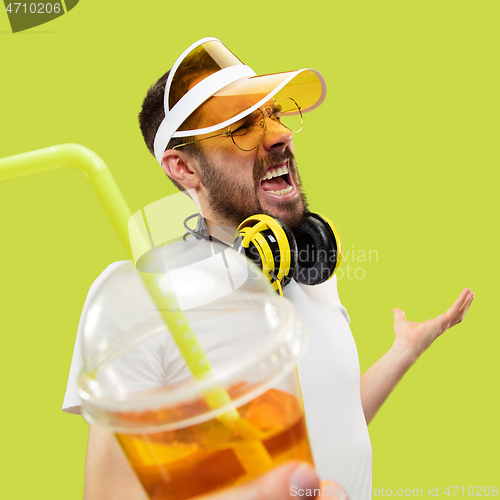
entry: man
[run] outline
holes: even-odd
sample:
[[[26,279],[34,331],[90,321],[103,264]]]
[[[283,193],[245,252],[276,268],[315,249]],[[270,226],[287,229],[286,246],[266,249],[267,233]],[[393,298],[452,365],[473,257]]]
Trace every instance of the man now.
[[[203,39],[187,49],[174,65],[149,91],[140,114],[141,128],[146,144],[173,183],[181,190],[192,190],[203,218],[197,232],[202,238],[204,233],[231,244],[235,229],[244,219],[257,213],[278,217],[293,231],[303,226],[309,215],[308,205],[302,188],[294,155],[293,131],[302,127],[302,115],[320,105],[327,89],[321,76],[315,69],[259,77],[216,39]],[[356,347],[348,326],[349,318],[338,297],[335,277],[315,286],[300,285],[294,280],[285,287],[284,293],[294,304],[311,337],[310,348],[298,367],[310,440],[317,470],[321,478],[333,478],[345,486],[351,499],[371,498],[371,450],[367,426],[400,379],[427,347],[442,333],[462,320],[473,299],[473,293],[467,288],[447,312],[423,323],[407,322],[402,310],[394,310],[395,342],[388,352],[360,377]],[[133,489],[133,477],[110,433],[90,427],[86,475],[86,492],[108,491],[107,495],[124,485],[129,494]],[[77,407],[79,403],[68,397],[65,407]]]

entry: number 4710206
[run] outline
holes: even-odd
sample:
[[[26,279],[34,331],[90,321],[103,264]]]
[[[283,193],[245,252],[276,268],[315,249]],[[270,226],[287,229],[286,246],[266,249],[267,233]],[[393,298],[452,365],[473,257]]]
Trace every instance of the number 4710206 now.
[[[54,3],[56,4],[48,3],[47,4],[41,3],[29,3],[31,4],[23,3],[9,3],[6,9],[7,12],[16,14],[19,13],[25,13],[38,14],[49,13],[47,14],[55,13],[57,14],[61,12],[61,3]]]
[[[461,495],[458,496],[465,496],[465,491],[469,497],[470,496],[498,496],[498,486],[488,487],[490,486],[470,486],[465,490],[465,486],[447,486],[443,493],[449,496],[456,496],[457,492],[461,490]],[[449,489],[452,488],[452,490]]]

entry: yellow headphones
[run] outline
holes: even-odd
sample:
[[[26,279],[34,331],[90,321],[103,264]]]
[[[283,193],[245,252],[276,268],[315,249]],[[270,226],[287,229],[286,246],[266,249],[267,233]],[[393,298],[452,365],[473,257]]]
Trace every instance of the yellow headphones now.
[[[309,285],[315,285],[325,282],[333,276],[341,262],[341,242],[337,231],[333,224],[324,216],[317,214],[311,213],[304,223],[297,229],[293,231],[281,220],[264,214],[257,214],[246,219],[238,226],[233,243],[233,247],[244,254],[258,265],[271,283],[273,288],[282,295],[282,288],[294,279],[299,283]]]

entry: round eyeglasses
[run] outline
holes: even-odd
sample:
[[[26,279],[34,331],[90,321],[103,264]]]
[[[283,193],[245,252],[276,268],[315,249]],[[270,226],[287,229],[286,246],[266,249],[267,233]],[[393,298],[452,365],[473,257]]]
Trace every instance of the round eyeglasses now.
[[[174,146],[172,149],[176,149],[190,144],[222,136],[231,137],[233,143],[240,149],[244,151],[251,151],[257,148],[260,144],[264,136],[266,127],[266,118],[273,120],[293,132],[300,132],[303,127],[303,117],[300,107],[294,99],[290,98],[280,98],[280,99],[269,101],[264,108],[258,108],[248,115],[228,127],[226,131],[202,138],[194,140]],[[241,109],[235,116],[246,111]]]

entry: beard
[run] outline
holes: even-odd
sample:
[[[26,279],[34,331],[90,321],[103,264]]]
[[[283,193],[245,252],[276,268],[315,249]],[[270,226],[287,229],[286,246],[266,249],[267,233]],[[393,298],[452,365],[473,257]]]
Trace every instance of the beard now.
[[[293,153],[287,149],[283,153],[271,152],[265,158],[255,161],[254,170],[254,185],[251,187],[242,183],[235,175],[221,168],[214,167],[200,150],[197,159],[200,165],[202,173],[202,183],[206,189],[207,199],[211,208],[219,218],[220,222],[236,228],[245,219],[256,214],[264,214],[274,217],[279,213],[279,218],[292,230],[300,227],[310,213],[306,196],[302,188],[302,183],[297,168]],[[300,194],[293,199],[276,203],[279,212],[273,213],[263,208],[257,197],[257,193],[263,173],[270,166],[289,159],[289,165],[290,177],[293,173],[297,174],[297,188]]]

